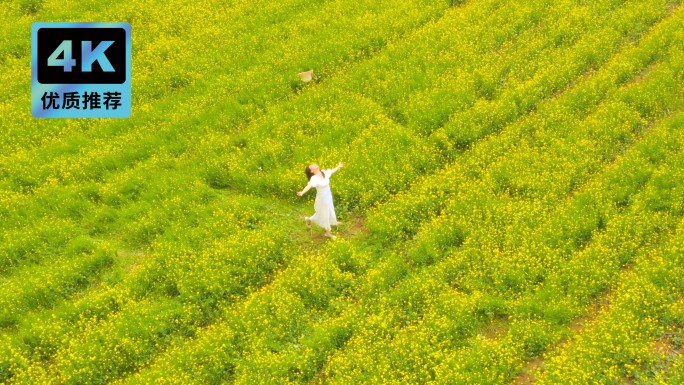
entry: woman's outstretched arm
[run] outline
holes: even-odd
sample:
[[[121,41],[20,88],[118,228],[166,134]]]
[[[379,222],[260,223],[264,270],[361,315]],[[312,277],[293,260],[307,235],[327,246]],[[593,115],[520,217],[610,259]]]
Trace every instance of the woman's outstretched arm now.
[[[297,193],[298,196],[301,196],[307,192],[311,187],[310,185],[307,185],[304,189],[298,192]]]
[[[330,170],[331,174],[334,173],[344,166],[344,164],[340,162],[335,168],[331,169]]]

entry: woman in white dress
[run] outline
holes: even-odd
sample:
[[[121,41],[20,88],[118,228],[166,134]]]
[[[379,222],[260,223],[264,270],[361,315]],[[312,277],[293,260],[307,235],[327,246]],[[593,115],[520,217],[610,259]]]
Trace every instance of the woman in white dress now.
[[[332,169],[320,170],[317,164],[308,165],[305,171],[309,181],[304,189],[298,192],[297,195],[301,196],[312,188],[316,188],[317,193],[314,204],[315,213],[310,217],[305,217],[305,222],[309,228],[312,221],[326,230],[325,236],[331,238],[336,238],[331,232],[331,225],[338,225],[342,223],[337,221],[333,203],[332,194],[330,188],[330,176],[344,166],[343,163],[339,163],[338,166]]]

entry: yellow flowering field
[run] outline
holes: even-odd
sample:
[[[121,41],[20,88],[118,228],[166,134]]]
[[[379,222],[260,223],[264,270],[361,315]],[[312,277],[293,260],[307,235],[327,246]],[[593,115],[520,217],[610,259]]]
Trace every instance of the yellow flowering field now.
[[[438,0],[200,1],[196,2],[7,0],[0,7],[0,321],[0,384],[684,384],[684,11],[681,0]],[[132,115],[125,119],[38,119],[31,116],[31,24],[54,21],[127,21],[132,27]],[[303,170],[311,162],[329,168],[345,163],[331,180],[339,224],[335,239],[324,239],[321,228],[306,229],[303,216],[311,215],[315,191],[300,198],[294,194],[307,184]],[[303,82],[296,74],[313,69],[313,81]]]

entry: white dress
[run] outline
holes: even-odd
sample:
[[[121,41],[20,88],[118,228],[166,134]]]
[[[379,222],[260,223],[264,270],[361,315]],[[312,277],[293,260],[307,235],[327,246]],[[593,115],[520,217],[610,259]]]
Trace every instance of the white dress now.
[[[316,196],[314,204],[315,213],[309,219],[326,230],[330,230],[332,225],[336,225],[338,224],[333,204],[333,199],[330,187],[330,177],[334,172],[334,170],[328,169],[322,171],[325,176],[324,178],[316,175],[313,175],[307,185],[316,188]]]

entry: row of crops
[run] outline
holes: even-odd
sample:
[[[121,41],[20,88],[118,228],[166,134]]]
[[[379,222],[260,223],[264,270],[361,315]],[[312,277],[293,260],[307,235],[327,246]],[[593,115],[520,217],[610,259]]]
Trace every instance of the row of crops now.
[[[281,2],[123,3],[112,6],[96,3],[12,3],[0,16],[13,25],[1,32],[0,51],[4,68],[0,104],[3,129],[0,159],[0,382],[17,383],[448,383],[614,383],[627,380],[643,383],[678,383],[681,379],[684,300],[682,261],[684,194],[684,90],[684,16],[675,1],[519,1],[471,0],[450,8],[446,2],[322,1],[312,6],[293,0]],[[68,18],[75,13],[87,18],[131,21],[134,33],[134,115],[128,120],[41,120],[29,118],[26,94],[30,23]],[[370,234],[318,244],[302,226],[311,204],[293,194],[306,183],[302,170],[307,163],[332,164],[342,159],[347,165],[333,181],[336,206],[342,217],[363,216]],[[293,73],[315,67],[318,81],[302,86]]]

